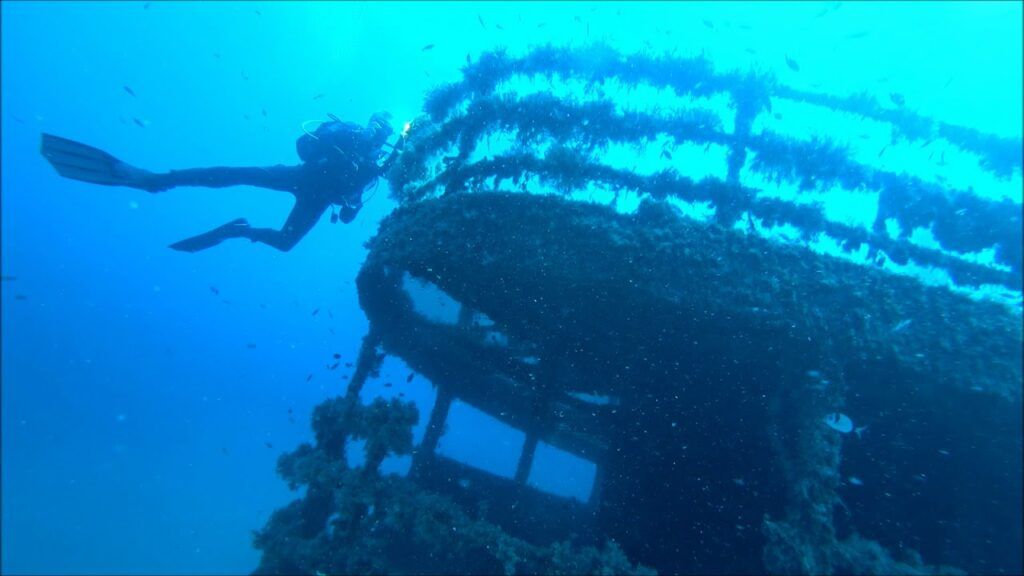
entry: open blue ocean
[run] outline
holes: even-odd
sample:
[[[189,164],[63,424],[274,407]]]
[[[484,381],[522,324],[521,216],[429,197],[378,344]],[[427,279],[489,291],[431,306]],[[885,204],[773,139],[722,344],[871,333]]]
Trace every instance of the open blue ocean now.
[[[31,2],[0,2],[2,49],[0,268],[2,486],[0,572],[10,574],[658,573],[1020,573],[1024,571],[1021,394],[1022,2]]]

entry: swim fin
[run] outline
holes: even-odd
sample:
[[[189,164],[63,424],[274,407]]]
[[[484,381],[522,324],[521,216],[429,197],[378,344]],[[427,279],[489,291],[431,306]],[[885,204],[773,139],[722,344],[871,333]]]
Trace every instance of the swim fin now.
[[[129,165],[101,150],[78,142],[49,134],[43,132],[41,142],[41,153],[57,171],[61,176],[81,181],[104,185],[133,187],[153,192],[163,189],[157,182],[156,174]]]
[[[247,220],[243,218],[238,218],[219,227],[204,233],[182,240],[168,246],[175,250],[190,252],[197,252],[214,246],[226,239],[234,237],[238,237],[237,231],[250,228]]]

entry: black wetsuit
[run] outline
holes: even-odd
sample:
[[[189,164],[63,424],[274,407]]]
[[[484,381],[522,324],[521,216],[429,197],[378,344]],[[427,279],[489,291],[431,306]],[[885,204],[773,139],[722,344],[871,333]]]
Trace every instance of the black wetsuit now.
[[[353,220],[361,207],[363,191],[376,180],[397,156],[397,148],[380,167],[381,145],[375,141],[370,130],[352,123],[333,121],[322,124],[313,135],[305,134],[297,140],[296,147],[303,164],[295,166],[278,165],[267,167],[215,167],[175,170],[145,178],[145,189],[156,192],[179,186],[198,186],[216,188],[240,185],[249,185],[291,193],[295,198],[295,203],[282,229],[252,228],[241,218],[207,233],[172,245],[176,249],[191,251],[201,250],[233,237],[240,237],[263,243],[287,252],[317,223],[325,211],[333,205],[341,205],[340,219],[346,223]]]

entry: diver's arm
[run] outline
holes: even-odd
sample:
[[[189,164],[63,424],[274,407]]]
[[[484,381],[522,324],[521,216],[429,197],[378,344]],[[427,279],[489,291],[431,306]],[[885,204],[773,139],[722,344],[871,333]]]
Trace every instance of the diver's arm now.
[[[401,138],[396,146],[392,150],[392,151],[380,166],[378,172],[378,176],[385,175],[396,160],[400,157],[403,147],[404,149],[405,138]]]

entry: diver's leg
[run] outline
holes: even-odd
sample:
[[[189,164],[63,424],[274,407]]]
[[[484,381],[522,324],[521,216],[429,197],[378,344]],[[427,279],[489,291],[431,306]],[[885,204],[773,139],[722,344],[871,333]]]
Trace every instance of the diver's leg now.
[[[191,252],[199,251],[214,246],[227,239],[234,238],[247,238],[254,242],[261,242],[282,251],[288,251],[296,245],[317,222],[330,204],[315,198],[297,197],[295,205],[281,230],[265,228],[253,228],[243,219],[237,219],[208,232],[183,240],[171,245],[172,249]]]
[[[295,193],[301,182],[302,166],[291,166],[277,165],[268,167],[216,167],[175,170],[166,173],[152,174],[148,180],[151,187],[150,191],[160,191],[179,186],[196,186],[214,188],[219,188],[240,185],[247,185]]]
[[[295,204],[284,225],[280,231],[266,228],[251,228],[241,236],[246,237],[255,242],[261,242],[285,252],[292,248],[313,228],[330,205],[330,203],[314,198],[306,198],[298,196]]]

